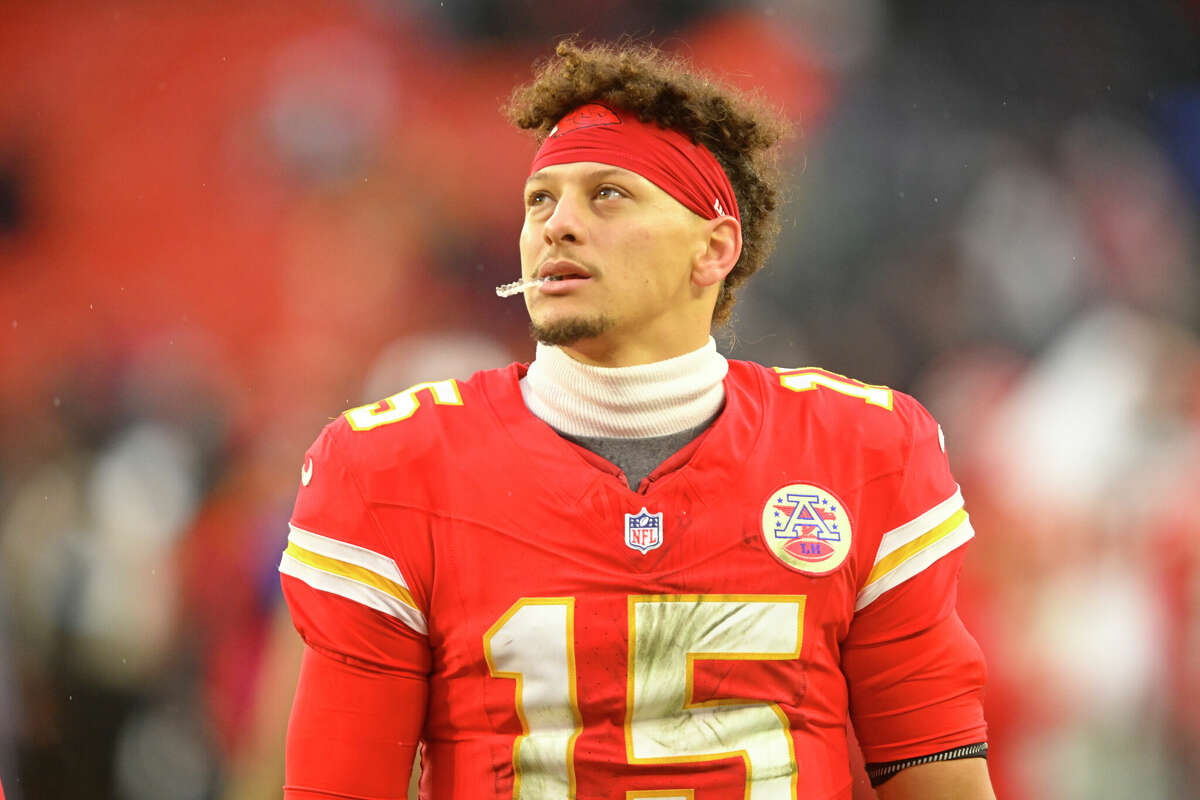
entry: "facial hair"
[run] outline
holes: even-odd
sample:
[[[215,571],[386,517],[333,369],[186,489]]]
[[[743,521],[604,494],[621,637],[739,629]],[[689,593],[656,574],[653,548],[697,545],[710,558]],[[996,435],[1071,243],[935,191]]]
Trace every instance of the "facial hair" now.
[[[535,341],[552,346],[570,346],[582,340],[598,337],[613,327],[613,319],[604,315],[589,318],[571,317],[544,324],[531,321],[530,332]]]

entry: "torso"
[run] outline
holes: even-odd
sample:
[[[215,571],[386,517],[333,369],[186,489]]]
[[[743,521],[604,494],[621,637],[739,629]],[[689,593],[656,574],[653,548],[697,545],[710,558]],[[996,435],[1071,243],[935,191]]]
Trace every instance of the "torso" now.
[[[691,800],[848,797],[846,682],[839,669],[839,643],[851,625],[857,593],[872,565],[886,510],[886,483],[902,470],[899,428],[888,410],[838,392],[781,389],[778,373],[735,360],[726,379],[727,408],[705,435],[654,471],[640,493],[629,490],[617,470],[560,437],[524,409],[517,386],[520,367],[482,373],[460,387],[462,403],[422,409],[395,427],[428,423],[420,415],[437,413],[437,431],[401,462],[388,463],[389,438],[348,435],[365,500],[385,528],[395,521],[395,557],[426,614],[433,657],[423,784],[435,796],[577,798],[679,797]],[[802,557],[786,565],[768,543],[773,540]],[[814,509],[828,520],[802,525]],[[800,533],[810,545],[785,540]]]

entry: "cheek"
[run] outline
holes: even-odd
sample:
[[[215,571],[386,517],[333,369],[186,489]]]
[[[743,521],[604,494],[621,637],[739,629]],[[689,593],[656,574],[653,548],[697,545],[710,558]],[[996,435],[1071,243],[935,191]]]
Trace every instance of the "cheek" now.
[[[522,265],[529,263],[536,249],[537,244],[540,238],[535,230],[526,222],[522,227],[518,242]]]
[[[661,233],[651,227],[630,232],[624,239],[622,248],[632,275],[640,283],[651,284],[661,277],[663,260],[669,249],[664,243]]]
[[[630,250],[634,255],[641,280],[647,285],[657,285],[663,287],[664,291],[674,291],[681,281],[686,282],[690,279],[690,269],[688,265],[687,244],[682,237],[665,233],[660,229],[641,232],[630,244]]]

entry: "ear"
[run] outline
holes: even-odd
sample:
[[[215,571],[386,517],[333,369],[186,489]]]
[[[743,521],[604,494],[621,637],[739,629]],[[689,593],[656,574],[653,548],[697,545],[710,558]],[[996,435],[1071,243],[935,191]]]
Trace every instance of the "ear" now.
[[[703,288],[720,284],[736,264],[742,249],[742,240],[740,223],[729,215],[705,221],[706,237],[693,263],[691,278],[693,284]]]

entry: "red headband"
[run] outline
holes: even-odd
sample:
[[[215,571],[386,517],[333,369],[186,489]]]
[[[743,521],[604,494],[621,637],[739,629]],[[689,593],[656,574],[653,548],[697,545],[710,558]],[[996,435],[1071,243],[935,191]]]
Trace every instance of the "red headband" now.
[[[534,158],[529,175],[547,166],[586,161],[601,163],[628,169],[646,178],[696,214],[707,219],[728,215],[740,220],[737,202],[727,175],[708,149],[692,142],[683,133],[638,120],[634,115],[626,112],[621,115],[604,105],[589,103],[576,108],[561,119],[543,143]]]

